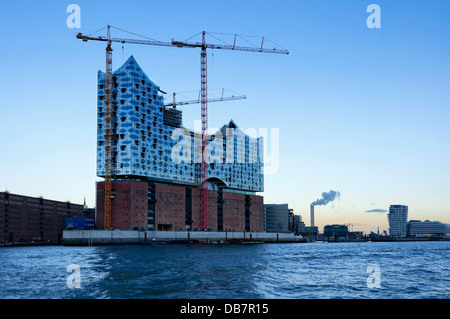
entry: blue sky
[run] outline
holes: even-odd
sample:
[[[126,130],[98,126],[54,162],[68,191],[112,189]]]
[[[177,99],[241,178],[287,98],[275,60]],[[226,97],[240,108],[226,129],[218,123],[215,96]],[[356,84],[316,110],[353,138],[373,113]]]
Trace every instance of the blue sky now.
[[[392,204],[409,205],[409,219],[430,219],[450,223],[450,88],[450,50],[448,14],[450,7],[449,1],[308,0],[304,1],[19,1],[3,0],[0,4],[2,47],[0,51],[0,133],[3,139],[0,161],[0,189],[31,196],[82,203],[85,195],[90,207],[95,203],[96,119],[96,89],[97,71],[105,66],[104,43],[84,43],[74,37],[77,32],[90,33],[108,24],[162,41],[184,40],[202,31],[262,36],[291,51],[289,56],[210,50],[208,58],[208,86],[212,89],[226,88],[234,93],[247,95],[247,100],[209,104],[209,126],[218,128],[232,118],[241,128],[278,128],[280,139],[280,167],[276,174],[265,175],[265,203],[288,203],[309,225],[309,204],[331,189],[341,192],[341,199],[325,206],[316,207],[316,223],[320,228],[329,223],[355,223],[355,230],[388,229],[386,213],[364,213],[373,209],[387,209]],[[198,50],[130,45],[114,45],[113,65],[115,70],[132,54],[147,74],[167,92],[182,92],[198,90],[200,86],[200,54]],[[66,7],[73,2],[81,7],[81,29],[68,29]],[[368,29],[366,7],[373,2],[381,7],[381,29]],[[200,105],[183,108],[185,126],[193,128],[193,121],[200,117]]]

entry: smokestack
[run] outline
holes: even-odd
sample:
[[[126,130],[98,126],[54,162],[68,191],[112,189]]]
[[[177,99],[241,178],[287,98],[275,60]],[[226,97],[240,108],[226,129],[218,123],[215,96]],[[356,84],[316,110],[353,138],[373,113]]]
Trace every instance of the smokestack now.
[[[322,193],[322,197],[321,199],[317,199],[315,202],[311,203],[310,209],[311,223],[311,227],[314,227],[315,222],[314,217],[314,206],[318,205],[322,206],[323,205],[327,205],[328,203],[333,201],[341,195],[339,191],[330,190],[330,192],[324,192]]]

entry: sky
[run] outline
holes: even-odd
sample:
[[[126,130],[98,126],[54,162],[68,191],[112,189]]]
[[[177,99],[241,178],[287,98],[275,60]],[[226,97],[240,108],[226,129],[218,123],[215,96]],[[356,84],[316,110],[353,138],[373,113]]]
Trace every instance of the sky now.
[[[89,206],[95,206],[96,162],[97,71],[105,68],[105,43],[77,41],[76,33],[89,34],[109,25],[162,41],[186,40],[202,31],[258,36],[290,51],[285,55],[216,50],[208,50],[208,86],[211,98],[223,88],[236,95],[246,95],[246,100],[209,104],[209,127],[218,128],[232,119],[243,129],[268,129],[268,155],[279,159],[279,166],[265,175],[265,203],[287,203],[309,225],[309,206],[325,192],[336,190],[342,195],[328,205],[315,207],[315,221],[320,230],[324,225],[351,223],[354,231],[388,230],[387,211],[392,204],[409,205],[409,219],[434,220],[450,223],[450,41],[449,2],[445,0],[389,1],[385,0],[223,1],[55,1],[2,0],[0,4],[0,19],[2,46],[0,53],[0,134],[3,138],[0,160],[0,190],[82,204],[85,197]],[[113,68],[118,69],[132,54],[149,77],[168,93],[179,92],[179,98],[194,96],[200,87],[200,50],[114,44]],[[183,124],[191,129],[200,117],[200,104],[183,108]],[[81,9],[80,28],[69,28],[67,7],[74,3]],[[380,28],[368,28],[369,4],[377,4],[380,9]],[[133,37],[113,29],[113,37]],[[274,149],[280,151],[270,154],[272,140]],[[217,43],[216,38],[207,38],[208,42]],[[259,37],[246,38],[258,43]]]

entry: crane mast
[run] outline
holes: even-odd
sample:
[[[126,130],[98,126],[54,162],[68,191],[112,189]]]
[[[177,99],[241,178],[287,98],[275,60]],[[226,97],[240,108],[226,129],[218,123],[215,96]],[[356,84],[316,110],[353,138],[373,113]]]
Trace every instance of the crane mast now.
[[[106,97],[105,104],[105,144],[105,188],[104,229],[111,229],[112,225],[111,219],[112,201],[111,203],[112,189],[112,181],[113,175],[112,164],[112,146],[113,134],[112,130],[113,126],[112,119],[112,92],[113,88],[112,69],[112,52],[111,41],[108,42],[106,49],[106,78],[105,93]],[[108,39],[110,40],[110,28],[108,25]]]
[[[208,111],[207,107],[208,103],[207,98],[207,63],[206,40],[206,33],[204,30],[202,33],[201,62],[201,110],[202,132],[202,147],[201,178],[201,229],[206,231],[208,224],[208,185],[207,166],[205,158],[205,152],[207,145],[207,135],[206,137],[208,126]]]

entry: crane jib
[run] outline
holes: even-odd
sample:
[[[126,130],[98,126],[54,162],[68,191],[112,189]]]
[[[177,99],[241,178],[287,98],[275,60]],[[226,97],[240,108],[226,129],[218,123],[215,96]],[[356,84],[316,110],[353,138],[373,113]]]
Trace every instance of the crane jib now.
[[[152,45],[157,46],[176,47],[180,47],[202,48],[203,44],[198,42],[194,43],[181,42],[177,41],[166,42],[162,41],[152,40],[126,39],[122,38],[112,38],[110,42],[116,42],[124,44],[127,43],[133,44]],[[282,50],[274,48],[272,49],[264,48],[248,47],[232,45],[212,44],[205,44],[205,48],[210,49],[219,49],[236,51],[259,52],[263,53],[284,54],[289,54],[289,50]],[[78,32],[77,38],[86,41],[90,40],[107,42],[108,41],[107,37],[102,36],[97,38],[85,36]]]

